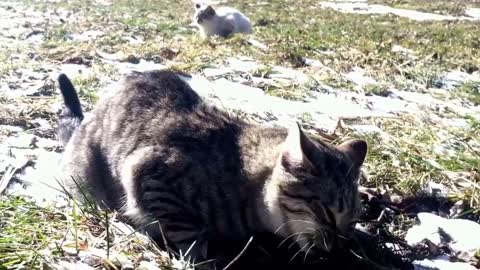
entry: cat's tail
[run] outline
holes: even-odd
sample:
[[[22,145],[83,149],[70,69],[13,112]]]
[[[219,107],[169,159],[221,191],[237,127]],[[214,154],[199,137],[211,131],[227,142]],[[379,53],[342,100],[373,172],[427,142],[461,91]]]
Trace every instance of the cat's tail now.
[[[81,104],[76,91],[72,83],[68,77],[64,74],[60,74],[58,78],[59,87],[64,101],[64,107],[62,112],[59,116],[59,126],[57,131],[59,140],[65,145],[67,144],[73,134],[74,130],[80,125],[84,117],[81,106]]]

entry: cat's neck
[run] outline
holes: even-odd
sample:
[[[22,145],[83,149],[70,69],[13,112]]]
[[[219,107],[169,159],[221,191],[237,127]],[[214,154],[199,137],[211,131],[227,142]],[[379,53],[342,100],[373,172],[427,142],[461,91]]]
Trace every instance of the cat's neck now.
[[[244,129],[239,141],[241,148],[243,166],[248,178],[249,182],[256,187],[251,199],[255,200],[255,209],[258,220],[262,225],[257,228],[260,232],[273,232],[280,221],[276,220],[272,220],[272,217],[279,216],[267,205],[272,198],[265,197],[276,193],[275,190],[268,191],[272,188],[272,183],[271,178],[281,153],[283,143],[287,136],[287,130],[282,128],[271,128],[252,126]]]
[[[253,126],[251,126],[244,129],[239,141],[241,149],[244,168],[248,175],[250,181],[253,181],[263,183],[269,179],[275,166],[280,154],[280,148],[287,135],[287,130],[280,128],[272,128]]]

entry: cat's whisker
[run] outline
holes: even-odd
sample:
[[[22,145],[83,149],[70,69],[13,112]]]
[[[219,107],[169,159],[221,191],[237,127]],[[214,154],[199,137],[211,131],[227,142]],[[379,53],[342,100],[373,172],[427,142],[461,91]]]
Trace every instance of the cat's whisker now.
[[[324,233],[322,233],[322,238],[325,249],[328,250],[328,248],[329,250],[328,245],[326,241],[326,237]]]
[[[313,214],[307,211],[299,210],[300,211],[296,211],[295,213],[299,213],[304,214],[311,218],[314,221],[318,223],[320,223],[317,217]],[[310,222],[311,224],[315,224],[311,221]],[[282,197],[289,198],[285,196],[284,196]]]
[[[289,262],[292,262],[296,256],[302,252],[308,245],[308,243],[304,245],[301,249],[296,252],[290,260]]]
[[[353,167],[354,167],[354,164],[352,163],[345,175],[345,176],[349,176],[348,175]]]
[[[315,243],[312,243],[305,253],[304,258],[304,264],[306,261],[307,256],[308,258],[308,254],[315,245]]]
[[[337,234],[336,236],[341,239],[346,240],[350,239],[350,238],[346,236],[341,234]]]
[[[288,249],[290,249],[290,248],[298,243],[298,241],[308,239],[305,237],[301,237],[300,239],[300,235],[299,237],[297,237],[296,241],[292,243],[288,246]]]
[[[306,223],[314,225],[316,224],[310,221],[302,220],[289,220],[285,222],[276,229],[274,233],[276,234],[279,231],[285,226],[289,223],[292,222],[299,222]]]
[[[295,241],[291,244],[290,244],[288,248],[290,249],[293,245],[297,243],[301,240],[308,240],[308,237],[307,239],[306,235],[310,234],[310,235],[312,234],[305,232],[307,231],[311,231],[315,232],[315,229],[311,228],[305,228],[302,232],[302,233],[298,235]],[[306,237],[302,237],[304,234],[305,236]]]
[[[280,247],[282,245],[291,238],[297,235],[305,234],[304,233],[303,231],[301,232],[294,233],[282,240],[280,244],[276,247]]]
[[[317,217],[314,215],[310,213],[307,214],[317,223],[320,223]]]

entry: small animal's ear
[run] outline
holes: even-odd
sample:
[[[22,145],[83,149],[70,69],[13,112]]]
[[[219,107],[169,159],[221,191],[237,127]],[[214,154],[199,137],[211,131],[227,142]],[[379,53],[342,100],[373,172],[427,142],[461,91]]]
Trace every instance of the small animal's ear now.
[[[195,6],[196,9],[200,9],[201,7],[202,6],[198,3],[196,3]]]
[[[216,14],[216,13],[213,7],[209,5],[209,6],[206,7],[204,12],[209,16],[212,16]]]
[[[311,167],[312,165],[305,154],[306,148],[314,146],[310,140],[303,132],[297,122],[296,124],[289,129],[287,137],[284,143],[284,148],[282,154],[282,165],[287,168],[294,167]]]
[[[349,156],[356,165],[360,167],[363,163],[365,159],[367,152],[368,147],[366,142],[362,140],[358,139],[351,139],[337,146],[337,149],[343,152]]]

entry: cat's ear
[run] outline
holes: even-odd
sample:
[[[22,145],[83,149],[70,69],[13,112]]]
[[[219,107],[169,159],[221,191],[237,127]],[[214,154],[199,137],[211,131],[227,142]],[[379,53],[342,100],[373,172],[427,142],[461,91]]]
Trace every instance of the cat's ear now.
[[[311,147],[314,145],[307,136],[303,132],[297,122],[289,129],[287,137],[284,143],[284,148],[282,154],[282,164],[285,167],[312,167],[311,163],[305,155],[305,151],[307,147]]]
[[[360,167],[363,163],[365,159],[367,152],[368,147],[366,142],[362,140],[358,139],[350,139],[352,140],[348,140],[337,146],[337,149],[343,152],[349,156],[356,165]]]
[[[213,7],[209,5],[209,6],[206,7],[204,12],[209,16],[212,16],[216,14],[216,13]]]

